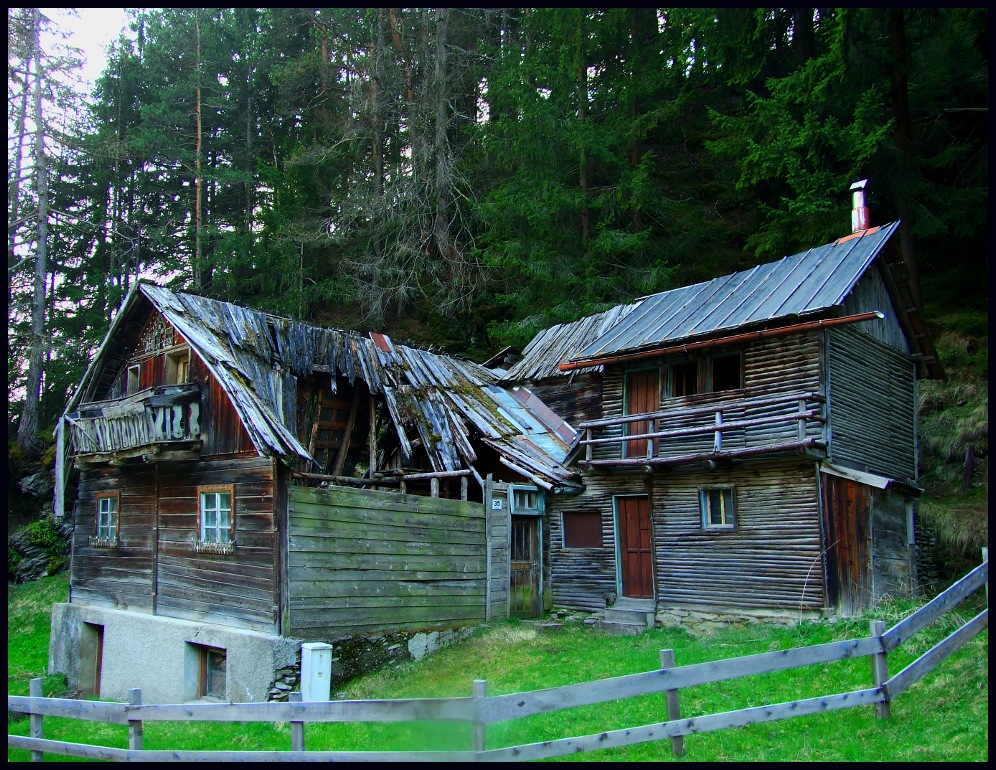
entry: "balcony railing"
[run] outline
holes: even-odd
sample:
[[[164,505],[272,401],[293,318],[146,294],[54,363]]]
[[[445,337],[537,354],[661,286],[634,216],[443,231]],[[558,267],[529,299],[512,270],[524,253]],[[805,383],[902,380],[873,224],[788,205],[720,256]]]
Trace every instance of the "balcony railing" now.
[[[662,465],[740,457],[812,447],[825,447],[825,397],[815,392],[782,396],[732,399],[717,393],[715,404],[686,408],[683,402],[665,403],[660,411],[582,422],[579,427],[585,433],[581,445],[586,449],[582,465],[593,466]]]
[[[137,450],[143,450],[168,444],[189,444],[200,440],[200,388],[197,383],[178,385],[158,386],[118,399],[81,405],[77,412],[66,415],[70,428],[70,451],[79,458],[109,458]]]

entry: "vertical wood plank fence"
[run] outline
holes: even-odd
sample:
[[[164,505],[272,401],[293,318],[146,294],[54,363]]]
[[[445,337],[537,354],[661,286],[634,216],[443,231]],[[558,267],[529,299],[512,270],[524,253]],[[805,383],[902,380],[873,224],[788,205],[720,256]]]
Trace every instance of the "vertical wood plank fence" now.
[[[30,714],[30,737],[8,735],[8,747],[29,750],[33,761],[42,761],[44,752],[93,759],[132,761],[526,761],[669,739],[675,756],[685,753],[683,736],[859,706],[875,706],[879,718],[889,717],[889,703],[988,626],[988,607],[896,674],[888,676],[888,654],[978,590],[985,588],[988,596],[988,554],[985,550],[983,563],[936,598],[886,631],[883,621],[872,621],[870,637],[784,650],[685,666],[676,666],[673,650],[663,650],[658,670],[554,688],[488,697],[486,681],[475,680],[471,697],[395,700],[302,702],[296,692],[288,703],[142,705],[140,690],[130,690],[128,704],[41,697],[41,679],[32,679],[29,696],[8,696],[8,711]],[[682,719],[680,712],[679,691],[690,687],[861,657],[871,657],[871,688]],[[487,725],[538,714],[662,692],[665,696],[667,721],[588,735],[488,750]],[[387,722],[428,720],[472,723],[472,747],[466,751],[306,751],[305,724],[321,722]],[[171,751],[142,749],[143,723],[153,721],[290,722],[291,751]],[[42,720],[46,715],[128,725],[128,750],[44,739]]]

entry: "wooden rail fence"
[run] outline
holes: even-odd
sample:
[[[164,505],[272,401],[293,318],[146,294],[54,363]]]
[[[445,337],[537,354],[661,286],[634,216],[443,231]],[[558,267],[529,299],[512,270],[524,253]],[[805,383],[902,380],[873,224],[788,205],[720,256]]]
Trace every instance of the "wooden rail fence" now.
[[[131,690],[129,703],[98,702],[41,697],[41,679],[33,679],[29,696],[8,696],[8,711],[30,714],[30,737],[8,735],[8,747],[30,750],[34,761],[42,761],[43,752],[93,759],[137,761],[519,761],[539,759],[668,739],[676,756],[684,753],[683,738],[688,735],[859,706],[875,706],[879,718],[889,717],[889,703],[989,626],[987,608],[896,674],[888,675],[888,654],[984,586],[988,595],[988,556],[985,550],[983,563],[936,598],[886,631],[883,621],[872,621],[869,637],[676,667],[672,650],[663,650],[658,670],[573,685],[505,695],[487,696],[485,680],[474,681],[472,697],[395,700],[300,702],[300,693],[289,703],[142,705],[140,690]],[[866,689],[683,719],[680,714],[680,691],[689,687],[860,657],[871,657],[872,686]],[[666,721],[596,734],[487,750],[487,725],[532,715],[662,692],[665,696]],[[472,748],[467,751],[306,751],[305,723],[424,721],[472,722]],[[289,722],[291,730],[291,751],[189,751],[143,750],[142,724],[151,721]],[[128,725],[128,750],[44,739],[42,720],[46,715]]]

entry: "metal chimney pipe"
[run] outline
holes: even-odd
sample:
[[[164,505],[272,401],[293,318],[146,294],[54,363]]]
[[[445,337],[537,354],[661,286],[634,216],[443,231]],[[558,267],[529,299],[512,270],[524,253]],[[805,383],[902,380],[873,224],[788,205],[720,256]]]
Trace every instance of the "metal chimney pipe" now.
[[[856,182],[849,188],[852,193],[852,233],[867,230],[870,226],[870,217],[869,210],[866,204],[865,195],[865,189],[868,180],[864,179]]]

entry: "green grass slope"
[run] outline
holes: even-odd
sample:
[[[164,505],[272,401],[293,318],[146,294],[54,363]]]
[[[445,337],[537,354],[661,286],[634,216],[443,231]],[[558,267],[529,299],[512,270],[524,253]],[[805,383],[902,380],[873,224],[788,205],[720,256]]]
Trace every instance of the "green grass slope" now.
[[[334,696],[341,699],[468,696],[474,679],[486,679],[489,695],[558,686],[658,668],[660,649],[674,649],[678,666],[868,635],[870,618],[884,619],[889,626],[916,608],[907,602],[882,605],[867,617],[835,622],[803,623],[791,628],[761,625],[733,628],[701,639],[676,629],[655,629],[636,637],[612,636],[579,623],[565,623],[562,628],[545,628],[510,621],[482,629],[466,641],[421,660],[356,680]],[[871,706],[686,737],[686,761],[988,761],[988,634],[987,630],[893,702],[890,720],[878,720]],[[863,658],[693,688],[680,692],[682,715],[688,717],[871,687],[870,660]],[[489,727],[488,748],[582,735],[665,720],[663,697],[649,696],[522,719]],[[49,605],[67,594],[64,575],[8,589],[8,692],[26,694],[28,678],[45,674]],[[307,726],[307,748],[334,750],[466,750],[472,745],[469,725],[356,723]],[[146,749],[285,750],[291,746],[288,724],[146,723],[143,741]],[[949,614],[889,656],[889,669],[895,674],[985,605],[984,593],[971,605]],[[46,737],[125,748],[128,742],[126,727],[46,718]],[[668,741],[578,755],[571,759],[591,761],[673,761]],[[9,715],[9,732],[28,734],[28,719]],[[56,676],[45,680],[46,694],[57,694],[62,683]],[[26,761],[28,753],[8,750],[9,760]]]

